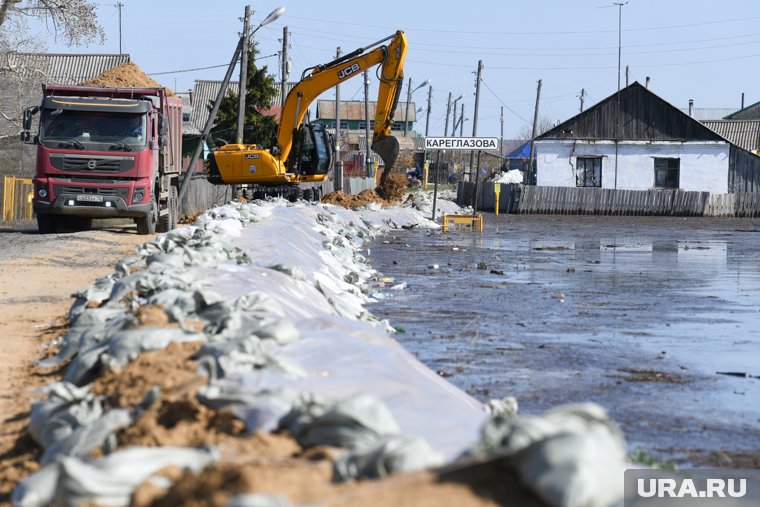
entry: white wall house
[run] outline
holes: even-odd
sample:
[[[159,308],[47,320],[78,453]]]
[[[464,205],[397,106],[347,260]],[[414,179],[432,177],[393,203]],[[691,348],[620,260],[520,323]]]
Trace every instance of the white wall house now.
[[[760,167],[760,159],[734,145],[727,139],[688,115],[636,82],[612,95],[539,136],[535,141],[536,162],[535,183],[539,186],[580,187],[627,190],[674,190],[708,192],[712,194],[727,194],[742,189],[749,176],[754,177]]]
[[[615,142],[610,140],[540,139],[535,142],[536,150],[536,184],[540,186],[583,187],[630,190],[679,189],[686,191],[706,191],[719,194],[728,193],[728,177],[730,144],[726,141],[707,140],[678,142],[672,141],[619,141],[618,146],[617,163]]]

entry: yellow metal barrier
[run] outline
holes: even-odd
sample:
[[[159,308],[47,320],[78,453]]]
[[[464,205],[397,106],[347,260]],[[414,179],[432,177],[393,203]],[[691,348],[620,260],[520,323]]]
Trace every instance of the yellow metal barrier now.
[[[452,215],[442,214],[442,228],[443,232],[449,232],[450,229],[461,230],[465,230],[469,229],[473,231],[482,232],[483,229],[482,214],[468,215]]]
[[[4,176],[3,181],[3,200],[2,221],[14,221],[20,219],[26,219],[28,220],[32,218],[32,210],[33,188],[32,179],[28,178],[19,178],[12,176]]]

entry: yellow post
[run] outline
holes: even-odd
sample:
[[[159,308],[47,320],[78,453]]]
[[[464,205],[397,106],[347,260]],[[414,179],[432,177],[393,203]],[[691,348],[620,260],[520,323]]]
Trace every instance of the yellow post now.
[[[500,184],[495,182],[494,186],[495,198],[495,215],[497,215],[498,217],[499,211],[499,202],[500,188]]]
[[[424,162],[423,169],[423,177],[422,186],[423,190],[427,190],[428,181],[429,167],[429,163],[427,160]]]
[[[34,193],[33,191],[27,193],[26,205],[25,212],[25,217],[27,220],[31,220],[33,213],[33,206],[32,204]]]

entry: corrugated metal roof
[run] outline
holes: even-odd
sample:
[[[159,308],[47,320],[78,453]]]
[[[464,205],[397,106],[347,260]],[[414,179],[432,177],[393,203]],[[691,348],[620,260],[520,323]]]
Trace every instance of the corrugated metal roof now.
[[[755,151],[760,149],[760,120],[712,120],[710,121],[704,121],[703,124],[729,141],[733,144],[748,151]]]
[[[190,119],[191,124],[201,131],[204,127],[209,115],[209,105],[213,103],[221,87],[222,80],[196,80],[194,87],[192,109]],[[238,94],[239,86],[239,81],[230,81],[227,88],[227,94]],[[277,91],[273,103],[279,112],[280,96],[280,92],[281,86],[277,84]],[[288,81],[286,93],[289,93],[292,88],[298,83]],[[274,106],[271,110],[275,110]]]
[[[130,62],[130,56],[126,54],[51,54],[29,53],[9,53],[0,64],[1,69],[16,72],[25,77],[34,79],[39,83],[70,85],[79,84],[101,74],[105,71],[123,64]]]
[[[340,119],[343,121],[356,120],[360,121],[365,119],[364,110],[364,101],[340,101]],[[316,118],[326,120],[335,120],[335,100],[318,100]],[[396,109],[393,120],[403,122],[406,108],[406,102],[400,101]],[[415,102],[409,102],[409,116],[408,121],[413,122],[417,121]],[[371,119],[375,119],[377,101],[369,101],[369,115]]]
[[[693,108],[692,111],[691,117],[701,122],[709,120],[720,120],[731,114],[736,112],[736,108]],[[689,113],[688,108],[680,108],[680,111],[688,115]]]
[[[5,53],[0,56],[0,135],[16,134],[21,128],[21,117],[23,109],[41,103],[41,83],[69,85],[75,85],[98,76],[105,71],[129,62],[131,57],[127,54],[118,55],[108,54],[55,54],[33,53]]]

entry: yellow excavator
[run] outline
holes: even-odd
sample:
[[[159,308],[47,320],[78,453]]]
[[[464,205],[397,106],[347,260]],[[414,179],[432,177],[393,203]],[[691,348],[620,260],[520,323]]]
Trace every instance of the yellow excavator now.
[[[407,50],[407,41],[403,30],[366,47],[354,51],[325,64],[306,69],[301,79],[288,94],[283,106],[275,145],[268,149],[256,145],[226,144],[210,154],[206,164],[207,181],[216,184],[228,184],[247,185],[253,196],[278,195],[294,200],[301,197],[319,199],[319,182],[323,181],[333,166],[333,143],[330,135],[322,126],[302,123],[309,105],[323,92],[362,73],[366,69],[378,65],[379,88],[372,144],[372,149],[383,159],[384,167],[380,182],[382,186],[398,156],[398,140],[390,134],[403,79],[403,66]]]

